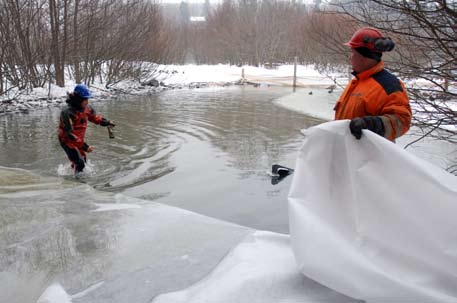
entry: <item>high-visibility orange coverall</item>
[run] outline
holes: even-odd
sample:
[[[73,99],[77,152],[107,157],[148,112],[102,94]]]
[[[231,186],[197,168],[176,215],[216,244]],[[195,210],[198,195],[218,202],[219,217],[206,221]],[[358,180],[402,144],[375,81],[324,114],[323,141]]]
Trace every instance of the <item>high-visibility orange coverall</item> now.
[[[384,136],[390,140],[394,140],[408,131],[411,123],[412,114],[407,93],[403,83],[396,77],[384,69],[384,64],[382,60],[379,63],[370,69],[355,75],[342,94],[335,106],[335,120],[350,119],[367,116],[379,116],[382,120],[385,131]]]
[[[72,106],[68,106],[62,110],[60,118],[58,133],[59,142],[66,153],[69,159],[73,164],[77,173],[84,169],[86,160],[86,152],[90,146],[85,143],[85,135],[88,121],[103,126],[107,126],[111,123],[101,116],[96,114],[94,109],[89,105],[84,108],[77,108]]]

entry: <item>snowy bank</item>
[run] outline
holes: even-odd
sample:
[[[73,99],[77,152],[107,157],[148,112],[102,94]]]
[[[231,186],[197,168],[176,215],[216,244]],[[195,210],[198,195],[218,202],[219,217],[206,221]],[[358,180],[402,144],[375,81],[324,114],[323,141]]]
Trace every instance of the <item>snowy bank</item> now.
[[[326,121],[330,121],[334,119],[334,113],[333,108],[342,90],[338,89],[330,93],[326,90],[300,89],[293,93],[275,100],[276,104],[294,111],[302,113],[306,115]]]
[[[276,69],[270,69],[259,67],[245,66],[241,67],[226,65],[167,65],[147,64],[143,66],[142,76],[138,79],[127,79],[107,86],[106,82],[96,79],[94,83],[89,86],[96,100],[110,98],[123,94],[138,95],[144,95],[153,94],[168,89],[199,88],[213,86],[226,86],[239,84],[292,86],[293,66],[289,65],[280,66]],[[13,89],[0,97],[0,113],[25,112],[38,108],[60,105],[65,103],[67,92],[71,92],[76,83],[67,73],[64,88],[52,84],[42,87],[24,90]],[[297,66],[297,85],[304,87],[328,87],[333,85],[334,80],[339,79],[338,74],[324,75],[318,72],[311,66]]]

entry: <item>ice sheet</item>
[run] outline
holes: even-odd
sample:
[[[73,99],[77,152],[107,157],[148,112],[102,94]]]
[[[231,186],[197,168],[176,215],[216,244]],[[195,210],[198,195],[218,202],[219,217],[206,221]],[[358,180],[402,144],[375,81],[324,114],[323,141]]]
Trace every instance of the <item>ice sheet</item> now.
[[[294,256],[289,243],[289,236],[270,232],[256,231],[248,236],[237,246],[227,256],[209,275],[195,285],[180,291],[161,295],[154,299],[152,303],[180,303],[185,302],[189,303],[212,302],[250,303],[281,302],[287,303],[300,302],[336,302],[334,303],[356,302],[356,300],[346,297],[319,284],[301,275],[297,268]]]

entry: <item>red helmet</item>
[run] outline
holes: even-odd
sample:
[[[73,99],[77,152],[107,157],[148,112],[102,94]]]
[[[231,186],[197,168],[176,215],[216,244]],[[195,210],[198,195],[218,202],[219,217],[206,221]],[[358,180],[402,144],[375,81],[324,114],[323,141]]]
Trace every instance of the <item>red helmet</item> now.
[[[383,39],[382,34],[377,30],[373,28],[368,27],[364,27],[355,32],[350,41],[346,43],[343,44],[352,48],[364,47],[367,48],[372,51],[377,52],[381,52],[383,51],[375,47],[375,42],[380,39]]]

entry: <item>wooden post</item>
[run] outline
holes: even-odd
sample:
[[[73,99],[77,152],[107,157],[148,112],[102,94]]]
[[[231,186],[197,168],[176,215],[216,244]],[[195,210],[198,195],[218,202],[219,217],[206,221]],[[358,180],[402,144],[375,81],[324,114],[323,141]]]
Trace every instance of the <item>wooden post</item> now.
[[[48,97],[52,96],[51,95],[51,77],[49,78],[48,87]]]
[[[244,66],[242,69],[242,75],[241,76],[242,82],[245,82],[245,75]]]
[[[5,75],[4,86],[4,91],[7,95],[7,99],[9,99],[8,84],[8,80],[6,76]]]
[[[296,89],[296,85],[297,69],[297,63],[298,59],[296,55],[295,57],[294,62],[294,68],[293,83],[293,91],[294,93]]]
[[[4,88],[3,81],[3,77],[2,68],[0,65],[0,95],[2,95],[4,90],[2,89]]]

